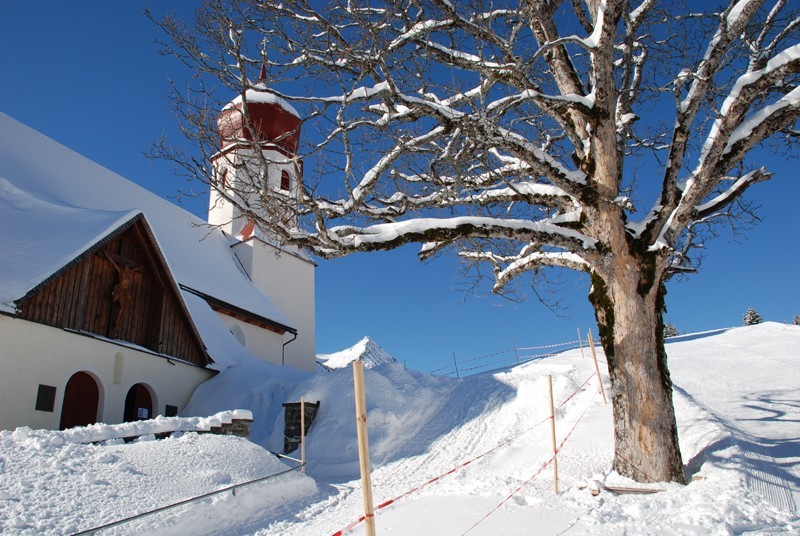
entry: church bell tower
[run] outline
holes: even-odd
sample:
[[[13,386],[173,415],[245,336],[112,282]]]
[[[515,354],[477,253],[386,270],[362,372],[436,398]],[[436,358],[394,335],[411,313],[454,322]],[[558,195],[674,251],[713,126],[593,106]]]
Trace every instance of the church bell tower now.
[[[212,157],[214,175],[209,205],[208,221],[240,241],[233,246],[233,251],[250,278],[289,319],[298,334],[284,333],[279,349],[265,342],[271,335],[255,331],[248,325],[228,325],[233,333],[240,333],[238,339],[252,354],[277,364],[291,365],[310,370],[315,369],[315,289],[314,274],[316,265],[308,255],[294,246],[283,246],[271,236],[267,227],[259,227],[256,221],[279,222],[294,228],[302,178],[302,167],[297,156],[300,137],[301,120],[297,111],[285,100],[270,91],[266,79],[266,69],[263,65],[257,83],[222,109],[217,121],[221,150]],[[236,323],[229,318],[224,320],[229,324]]]
[[[301,166],[297,158],[301,122],[298,112],[285,100],[269,91],[266,80],[266,67],[262,66],[258,82],[243,94],[236,97],[222,109],[217,121],[221,150],[212,157],[213,172],[208,221],[231,235],[247,239],[257,231],[253,215],[265,220],[278,219],[286,223],[294,220],[302,177]]]

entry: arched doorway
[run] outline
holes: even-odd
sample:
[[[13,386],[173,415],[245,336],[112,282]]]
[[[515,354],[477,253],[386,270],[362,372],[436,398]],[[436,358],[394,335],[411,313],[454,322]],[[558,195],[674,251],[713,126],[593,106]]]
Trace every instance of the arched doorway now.
[[[84,426],[95,423],[97,419],[100,393],[97,381],[87,372],[76,372],[68,381],[66,385],[62,407],[60,425],[61,430],[77,426]]]
[[[138,420],[149,419],[153,417],[153,408],[152,397],[149,390],[145,384],[137,383],[130,388],[125,400],[124,418],[124,422],[129,422]]]

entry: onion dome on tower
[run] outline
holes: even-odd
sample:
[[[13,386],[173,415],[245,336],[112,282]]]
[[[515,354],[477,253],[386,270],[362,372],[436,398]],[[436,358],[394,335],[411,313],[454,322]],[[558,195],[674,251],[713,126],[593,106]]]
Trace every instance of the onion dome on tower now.
[[[266,66],[262,64],[259,78],[256,84],[244,93],[250,120],[249,129],[243,110],[243,98],[240,94],[223,108],[217,122],[221,147],[223,151],[234,145],[243,144],[254,141],[254,135],[258,142],[274,145],[289,155],[295,155],[299,146],[301,120],[297,111],[284,99],[268,91],[266,76]]]
[[[208,218],[209,223],[242,240],[246,240],[256,235],[257,227],[251,216],[255,210],[261,218],[289,222],[296,217],[297,201],[302,174],[302,164],[297,158],[300,137],[301,121],[299,114],[287,101],[270,91],[267,82],[266,62],[264,60],[257,83],[224,106],[217,120],[221,150],[211,158],[214,168]],[[271,192],[273,202],[263,203],[266,192]]]

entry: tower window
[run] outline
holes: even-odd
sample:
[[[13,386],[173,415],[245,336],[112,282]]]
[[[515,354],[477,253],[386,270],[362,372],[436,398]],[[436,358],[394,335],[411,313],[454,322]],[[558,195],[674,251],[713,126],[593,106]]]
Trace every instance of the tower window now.
[[[291,188],[291,178],[288,171],[283,170],[281,176],[280,189],[288,192]]]

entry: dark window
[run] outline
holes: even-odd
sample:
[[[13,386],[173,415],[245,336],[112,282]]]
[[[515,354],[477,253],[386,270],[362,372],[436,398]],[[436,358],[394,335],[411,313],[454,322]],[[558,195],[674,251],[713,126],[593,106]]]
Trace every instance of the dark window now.
[[[165,410],[165,415],[166,417],[170,417],[177,416],[178,412],[178,407],[176,406],[167,404]]]
[[[287,191],[291,189],[291,180],[290,176],[288,172],[284,170],[283,172],[282,170],[280,189],[281,187],[281,190]]]
[[[56,386],[40,385],[38,387],[37,399],[35,409],[39,411],[53,412],[55,400],[56,390]]]

